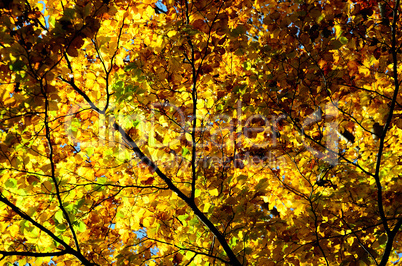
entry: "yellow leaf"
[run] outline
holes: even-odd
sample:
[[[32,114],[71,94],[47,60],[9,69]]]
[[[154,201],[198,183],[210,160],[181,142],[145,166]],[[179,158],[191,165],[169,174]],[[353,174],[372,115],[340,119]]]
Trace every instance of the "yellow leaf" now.
[[[212,189],[214,190],[210,190],[209,192],[211,196],[218,196],[219,194],[219,193],[218,189]]]

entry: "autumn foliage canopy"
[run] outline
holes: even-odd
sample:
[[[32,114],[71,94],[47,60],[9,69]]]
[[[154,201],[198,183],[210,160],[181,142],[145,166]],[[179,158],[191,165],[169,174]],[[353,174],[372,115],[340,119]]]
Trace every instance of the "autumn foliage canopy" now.
[[[166,0],[161,1],[85,0],[66,1],[2,0],[0,7],[0,264],[65,265],[393,265],[402,251],[402,144],[402,95],[399,90],[402,79],[402,9],[399,0],[322,0],[232,0]]]

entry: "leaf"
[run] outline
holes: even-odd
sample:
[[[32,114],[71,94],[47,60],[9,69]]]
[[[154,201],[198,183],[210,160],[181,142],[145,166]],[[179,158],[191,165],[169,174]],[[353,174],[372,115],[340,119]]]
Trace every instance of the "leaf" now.
[[[133,123],[133,127],[137,128],[139,125],[141,121],[137,119],[137,121],[136,119]]]
[[[185,147],[183,147],[182,150],[182,156],[185,157],[188,153],[189,155],[189,150]]]
[[[10,70],[14,71],[18,71],[22,70],[25,65],[26,64],[22,61],[18,60],[16,61],[11,65],[10,66]]]
[[[385,245],[387,241],[388,238],[386,234],[382,234],[378,239],[379,244],[381,245]]]
[[[251,63],[247,61],[248,62],[244,62],[243,64],[243,68],[246,70],[250,70],[252,66]]]
[[[100,184],[105,184],[107,180],[107,178],[105,177],[100,177],[97,179],[97,183]]]
[[[60,210],[55,213],[55,217],[56,221],[60,224],[63,223],[64,217],[63,212]]]
[[[77,230],[80,232],[85,232],[86,230],[86,226],[84,222],[80,221],[77,226]]]
[[[56,226],[56,230],[60,232],[64,232],[67,228],[66,225],[62,224],[58,224],[60,225]]]
[[[343,46],[344,42],[343,44],[340,40],[335,40],[331,42],[330,45],[330,49],[335,49],[335,50],[339,49]]]
[[[190,220],[188,224],[191,226],[193,226],[199,223],[198,219],[199,218],[195,217],[194,218]]]
[[[50,26],[53,28],[55,27],[55,23],[56,23],[55,17],[51,16],[50,16],[48,20]]]
[[[38,183],[39,183],[40,180],[37,176],[31,175],[27,177],[27,181],[30,185],[34,185]]]
[[[268,179],[266,178],[262,179],[261,179],[255,188],[257,192],[258,191],[264,191],[269,185]]]
[[[156,143],[154,135],[155,133],[152,131],[151,131],[148,137],[148,143],[149,147],[153,147],[157,144]]]
[[[343,36],[339,38],[339,41],[344,45],[348,43],[348,39],[345,37]]]
[[[84,204],[85,203],[85,199],[82,199],[78,200],[78,201],[76,205],[76,209],[80,209]]]
[[[243,25],[238,25],[237,27],[230,32],[231,36],[235,37],[239,37],[241,35],[245,34],[247,30],[245,26]]]
[[[219,194],[219,193],[218,189],[214,189],[210,191],[209,190],[209,194],[212,196],[218,196]]]
[[[9,188],[15,188],[17,185],[17,180],[13,178],[9,178],[5,183],[5,186]]]
[[[86,149],[86,153],[88,157],[91,157],[94,153],[94,147],[89,147],[87,148]]]
[[[152,184],[154,181],[154,177],[151,177],[146,180],[142,182],[144,183],[142,184],[148,185],[152,185]]]
[[[136,63],[134,62],[132,62],[128,64],[124,67],[125,72],[126,71],[132,70],[134,69],[138,69],[138,67]]]

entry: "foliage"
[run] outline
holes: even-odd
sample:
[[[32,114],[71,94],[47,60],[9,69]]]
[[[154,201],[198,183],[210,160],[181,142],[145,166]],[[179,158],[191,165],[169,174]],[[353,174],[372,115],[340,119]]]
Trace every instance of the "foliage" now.
[[[383,265],[398,260],[397,252],[401,252],[402,196],[401,167],[402,101],[399,89],[401,78],[401,8],[399,0],[371,1],[351,0],[311,1],[234,0],[166,1],[77,0],[69,1],[8,0],[0,2],[0,228],[0,252],[3,265],[15,262],[47,265],[50,259],[58,265]]]

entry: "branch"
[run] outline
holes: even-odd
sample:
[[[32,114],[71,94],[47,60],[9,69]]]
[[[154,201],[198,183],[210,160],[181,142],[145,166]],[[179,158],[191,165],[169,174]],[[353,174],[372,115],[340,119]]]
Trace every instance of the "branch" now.
[[[61,256],[69,253],[65,250],[61,250],[63,251],[53,252],[46,252],[42,253],[30,252],[9,251],[0,251],[0,254],[4,256],[1,259],[0,257],[0,261],[6,257],[7,256],[21,256],[40,257],[47,257],[52,256],[50,257],[57,256]]]
[[[190,37],[187,35],[188,43],[191,49],[191,59],[188,59],[187,53],[185,56],[191,64],[192,74],[192,100],[193,108],[192,112],[193,114],[192,119],[193,119],[191,136],[192,140],[192,154],[191,165],[192,170],[191,193],[191,200],[194,201],[195,197],[196,175],[196,139],[195,137],[196,133],[197,111],[197,92],[196,87],[197,83],[198,73],[195,66],[195,56],[194,47]],[[185,10],[186,24],[189,25],[190,23],[190,19],[188,1],[186,0],[185,5],[186,9]],[[200,68],[202,63],[201,61],[199,68]]]
[[[69,81],[61,77],[59,77],[59,79],[67,83],[77,92],[82,96],[91,107],[93,110],[100,114],[106,114],[103,112],[96,106],[95,105],[84,92],[75,85],[74,80],[75,79],[71,78],[71,81]]]
[[[168,12],[166,11],[165,11],[162,9],[155,5],[154,9],[156,14],[161,14],[161,13],[165,14]]]
[[[347,222],[344,218],[344,214],[342,208],[341,211],[342,215],[341,218],[344,223],[351,231],[351,232],[356,238],[359,244],[370,257],[371,257],[375,264],[376,265],[378,266],[378,264],[375,258],[371,252],[367,249],[361,241],[359,237],[356,232],[354,232],[352,228]]]
[[[400,1],[401,0],[397,0],[393,12],[393,22],[391,27],[392,35],[392,45],[391,50],[393,62],[393,72],[394,84],[395,88],[388,117],[385,125],[383,131],[382,136],[380,136],[380,143],[377,158],[374,176],[377,188],[378,206],[381,219],[383,224],[389,238],[390,233],[391,233],[387,223],[382,200],[382,187],[379,174],[380,172],[381,160],[384,147],[386,133],[389,128],[391,123],[396,102],[399,90],[398,73],[398,65],[396,46],[396,26],[398,14],[398,9]],[[383,262],[382,260],[380,266]]]
[[[215,256],[211,254],[200,251],[198,251],[191,249],[187,248],[183,248],[177,245],[167,242],[156,239],[150,238],[149,237],[144,241],[149,240],[154,241],[159,243],[163,243],[164,244],[173,246],[176,248],[177,248],[182,251],[187,251],[195,253],[197,255],[201,255],[206,256],[211,258],[216,259],[226,264],[229,264],[230,262],[223,259],[219,257]]]
[[[309,201],[311,209],[312,212],[314,216],[315,232],[316,239],[316,243],[318,246],[325,260],[326,264],[327,265],[329,266],[329,262],[328,261],[325,253],[324,250],[321,245],[319,241],[320,240],[318,230],[319,225],[318,224],[318,218],[316,212],[314,208],[313,203],[310,198],[310,200]]]
[[[54,240],[60,244],[65,248],[65,252],[69,254],[73,255],[83,263],[83,265],[90,266],[96,265],[98,264],[93,264],[84,257],[83,255],[72,248],[65,242],[61,239],[55,235],[48,229],[34,220],[28,215],[21,210],[20,209],[1,194],[0,195],[0,202],[2,202],[8,206],[16,213],[22,218],[30,222],[39,229],[47,234]]]
[[[106,75],[106,80],[105,78],[106,86],[106,102],[105,106],[102,111],[104,113],[106,112],[109,106],[110,98],[111,95],[109,89],[109,76],[113,68],[113,61],[115,58],[119,49],[119,45],[121,37],[123,31],[125,18],[124,17],[122,21],[122,25],[120,28],[117,40],[117,44],[116,49],[110,61],[110,66],[109,70],[106,69],[106,65],[102,62],[104,61],[102,59],[101,61],[104,67],[104,68]],[[101,55],[98,50],[95,43],[94,43],[96,50],[100,57],[100,59],[101,59]]]
[[[388,237],[386,245],[383,256],[379,265],[380,266],[386,266],[387,263],[392,250],[394,239],[395,237],[402,225],[402,217],[400,218],[399,218],[397,223],[394,228],[389,234],[388,232]]]
[[[69,226],[71,232],[78,252],[81,253],[79,246],[78,240],[72,223],[69,217],[67,210],[63,207],[63,202],[60,195],[59,183],[57,181],[55,171],[55,166],[53,158],[54,151],[53,150],[53,146],[50,135],[49,119],[48,114],[49,101],[42,83],[41,81],[41,86],[42,94],[45,99],[45,117],[44,121],[45,127],[45,137],[47,141],[49,148],[49,159],[51,167],[51,177],[53,181],[56,191],[56,195],[59,205],[59,207],[63,213],[66,220]]]
[[[241,264],[232,250],[227,243],[225,238],[213,224],[197,206],[193,200],[185,195],[183,192],[174,185],[170,178],[169,178],[156,166],[154,162],[143,153],[129,135],[125,132],[123,128],[115,122],[113,126],[115,130],[119,132],[123,138],[129,145],[142,162],[151,167],[158,175],[167,185],[169,189],[176,193],[181,199],[185,201],[188,206],[192,209],[194,213],[204,224],[215,236],[218,240],[222,246],[230,260],[231,264],[235,266],[240,266]]]

